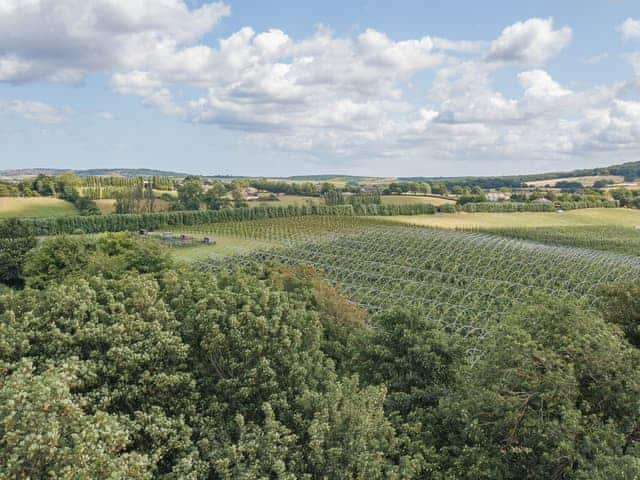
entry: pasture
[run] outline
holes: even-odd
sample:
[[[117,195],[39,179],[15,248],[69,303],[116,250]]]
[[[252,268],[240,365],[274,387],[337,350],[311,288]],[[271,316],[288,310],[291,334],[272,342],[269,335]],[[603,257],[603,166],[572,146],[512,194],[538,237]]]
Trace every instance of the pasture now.
[[[252,200],[247,203],[252,207],[263,206],[281,206],[285,207],[293,205],[293,206],[316,205],[324,205],[324,199],[321,197],[294,195],[285,195],[277,198],[279,200],[268,200],[264,199]],[[265,198],[263,193],[261,198]]]
[[[585,187],[592,187],[596,181],[607,180],[616,184],[624,182],[624,177],[612,175],[599,175],[597,176],[569,177],[526,182],[527,186],[538,187],[543,187],[547,186],[554,187],[559,182],[576,182],[580,183]]]
[[[471,228],[482,229],[535,227],[610,226],[619,226],[634,227],[640,225],[640,210],[623,209],[619,208],[603,209],[594,208],[566,211],[561,213],[553,212],[482,213],[467,213],[463,212],[448,214],[405,216],[393,216],[387,218],[400,223],[449,229],[467,229]]]
[[[0,197],[0,218],[23,217],[47,217],[71,215],[77,214],[78,212],[74,205],[66,201],[49,197]]]
[[[434,196],[406,195],[382,195],[381,198],[382,204],[395,205],[403,205],[424,203],[438,206],[446,204],[455,204],[455,201],[440,197]]]

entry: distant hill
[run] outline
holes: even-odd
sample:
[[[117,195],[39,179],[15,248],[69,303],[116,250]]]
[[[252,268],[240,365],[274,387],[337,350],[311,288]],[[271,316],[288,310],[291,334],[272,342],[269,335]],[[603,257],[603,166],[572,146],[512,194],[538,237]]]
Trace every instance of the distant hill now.
[[[136,169],[117,168],[107,169],[87,169],[83,170],[65,169],[32,168],[30,169],[20,169],[0,170],[0,177],[25,177],[36,176],[40,174],[51,175],[55,175],[67,172],[72,172],[79,176],[112,176],[133,177],[142,176],[146,177],[153,176],[180,177],[188,176],[190,174],[177,172],[142,168]]]
[[[502,186],[507,186],[516,187],[524,183],[529,182],[548,180],[560,178],[564,179],[581,177],[610,175],[623,177],[626,182],[632,182],[640,178],[640,162],[630,162],[622,164],[608,166],[560,172],[551,172],[535,174],[504,176],[495,176],[485,177],[481,176],[473,177],[400,177],[399,181],[415,181],[438,182],[451,185],[478,185],[487,188],[494,188]]]
[[[357,176],[334,174],[336,175],[328,174],[322,175],[299,175],[286,177],[284,178],[288,180],[301,181],[310,181],[317,182],[333,180],[356,181],[360,181],[372,178],[378,178],[376,177],[371,177]]]
[[[562,178],[562,179],[605,175],[622,176],[626,182],[632,182],[640,179],[640,161],[601,167],[560,172],[550,172],[534,174],[503,176],[436,177],[398,177],[397,181],[417,181],[438,182],[450,185],[476,185],[488,188],[507,186],[517,187],[524,183]],[[87,169],[82,170],[35,168],[29,169],[14,169],[0,170],[0,178],[15,178],[35,176],[39,174],[53,175],[70,171],[80,176],[119,176],[128,177],[145,176],[161,176],[182,178],[191,175],[187,173],[141,168],[128,169],[124,168]],[[321,175],[298,175],[286,177],[272,177],[270,178],[294,181],[309,181],[316,182],[341,180],[345,181],[370,182],[396,180],[391,178],[334,174],[325,174]],[[237,178],[257,178],[248,176],[218,175],[205,175],[201,177],[230,180]]]

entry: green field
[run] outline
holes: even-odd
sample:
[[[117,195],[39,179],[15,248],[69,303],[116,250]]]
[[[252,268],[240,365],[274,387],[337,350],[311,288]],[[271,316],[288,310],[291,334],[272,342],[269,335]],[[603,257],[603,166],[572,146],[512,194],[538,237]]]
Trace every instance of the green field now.
[[[429,196],[407,195],[383,195],[381,198],[383,204],[396,205],[418,204],[423,203],[438,206],[446,204],[455,204],[455,201],[443,198]]]
[[[44,217],[72,215],[77,213],[77,209],[70,203],[66,201],[49,197],[30,197],[26,198],[8,197],[0,197],[0,218],[21,217]]]
[[[321,272],[324,277],[355,301],[372,310],[398,304],[424,307],[430,319],[436,318],[452,327],[466,329],[481,329],[487,319],[498,317],[520,302],[527,302],[532,292],[545,292],[558,298],[594,300],[603,282],[630,281],[640,276],[640,260],[611,253],[563,246],[547,245],[475,232],[463,232],[406,226],[378,219],[355,217],[307,217],[234,222],[198,226],[196,231],[208,231],[213,238],[225,241],[252,241],[242,261],[264,262],[264,258],[292,265],[311,265]],[[243,262],[234,260],[227,263],[233,267]]]
[[[395,225],[380,218],[368,217],[338,216],[304,216],[302,217],[276,218],[235,222],[225,222],[169,228],[168,231],[178,234],[188,234],[199,240],[206,236],[215,240],[215,245],[200,245],[170,248],[174,257],[185,260],[196,260],[205,259],[211,256],[226,256],[249,253],[256,250],[269,249],[287,244],[291,242],[303,242],[316,237],[336,233],[352,233],[363,228],[382,225]]]
[[[311,204],[316,205],[324,204],[324,199],[320,197],[293,195],[284,195],[276,201],[272,200],[253,200],[248,202],[250,207],[267,206],[302,206]]]
[[[96,204],[100,210],[102,214],[110,214],[115,213],[115,206],[116,200],[112,199],[101,199],[97,200],[94,200]]]
[[[630,255],[640,256],[640,229],[634,227],[614,226],[609,225],[605,226],[537,227],[484,229],[479,231],[496,234],[501,236],[558,245],[563,245],[614,252]]]
[[[173,257],[180,260],[190,261],[203,260],[213,257],[224,257],[234,255],[242,254],[261,249],[270,247],[276,245],[263,241],[217,234],[214,237],[215,245],[206,245],[202,244],[193,246],[171,248],[171,252]]]
[[[562,212],[564,213],[548,212],[488,213],[461,213],[431,215],[399,216],[387,217],[392,220],[401,223],[450,229],[469,228],[487,229],[502,228],[541,227],[601,226],[619,226],[634,227],[640,225],[640,210],[622,209],[582,209]]]

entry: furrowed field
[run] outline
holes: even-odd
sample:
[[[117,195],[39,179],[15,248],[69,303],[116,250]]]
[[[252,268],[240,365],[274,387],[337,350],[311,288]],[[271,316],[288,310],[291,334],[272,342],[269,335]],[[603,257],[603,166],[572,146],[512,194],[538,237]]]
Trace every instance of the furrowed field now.
[[[548,294],[560,299],[582,300],[590,305],[596,302],[602,286],[609,283],[631,281],[640,277],[640,251],[636,250],[640,236],[634,229],[623,229],[628,236],[627,248],[620,248],[624,241],[613,244],[600,241],[604,229],[579,230],[582,242],[564,243],[610,251],[549,245],[509,238],[496,233],[457,232],[412,226],[403,226],[386,219],[355,217],[310,217],[278,218],[239,222],[226,222],[175,230],[199,238],[207,235],[220,243],[213,247],[199,246],[174,249],[178,258],[193,260],[202,259],[200,265],[214,270],[240,264],[271,262],[315,267],[329,281],[355,301],[373,310],[398,305],[414,305],[425,309],[430,316],[450,326],[470,330],[480,329],[485,321],[502,315],[516,304],[528,302],[536,293]],[[616,253],[639,254],[639,258]],[[543,240],[540,235],[531,240]],[[516,236],[516,229],[508,235]]]

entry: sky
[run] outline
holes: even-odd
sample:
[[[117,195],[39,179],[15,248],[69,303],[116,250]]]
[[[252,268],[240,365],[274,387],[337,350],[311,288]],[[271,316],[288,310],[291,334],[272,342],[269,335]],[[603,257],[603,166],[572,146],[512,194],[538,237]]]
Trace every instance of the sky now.
[[[200,174],[279,176],[328,173],[385,176],[432,176],[499,175],[567,170],[640,160],[640,3],[636,0],[474,0],[316,1],[64,0],[0,0],[0,169],[29,168],[152,168]]]

